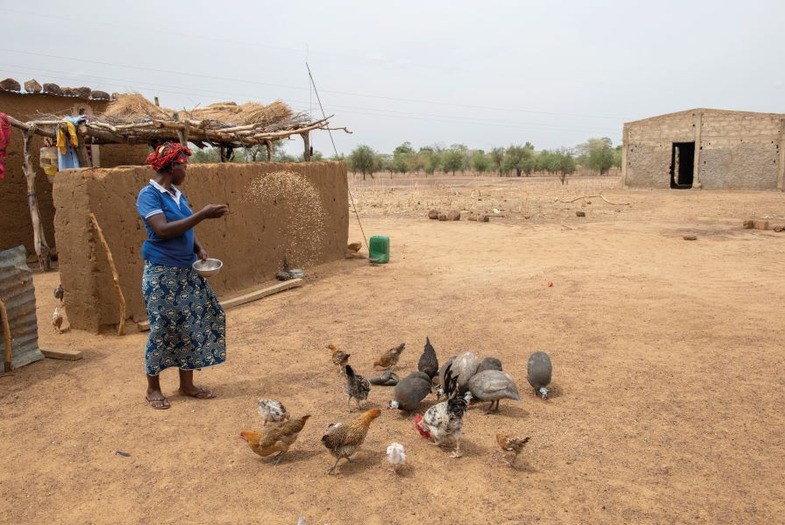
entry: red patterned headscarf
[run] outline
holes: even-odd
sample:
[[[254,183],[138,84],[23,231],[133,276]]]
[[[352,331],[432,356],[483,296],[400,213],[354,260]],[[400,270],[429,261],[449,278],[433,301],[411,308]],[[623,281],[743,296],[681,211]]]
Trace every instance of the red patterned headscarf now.
[[[156,147],[154,151],[148,156],[146,161],[156,172],[163,171],[168,171],[172,168],[174,164],[183,164],[188,162],[188,158],[191,154],[191,150],[179,143],[167,142]]]

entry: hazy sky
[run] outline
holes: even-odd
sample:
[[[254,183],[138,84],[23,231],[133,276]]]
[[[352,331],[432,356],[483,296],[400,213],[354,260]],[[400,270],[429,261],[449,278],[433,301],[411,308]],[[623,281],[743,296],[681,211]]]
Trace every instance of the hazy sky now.
[[[590,137],[608,136],[618,144],[624,122],[664,113],[702,107],[785,113],[785,0],[753,0],[722,2],[716,0],[470,1],[222,1],[94,1],[0,0],[3,40],[0,44],[0,76],[78,87],[84,85],[110,92],[137,91],[175,110],[227,100],[269,102],[279,98],[296,110],[321,114],[304,65],[309,62],[325,110],[335,126],[347,126],[354,134],[333,133],[338,152],[347,153],[361,143],[387,153],[406,140],[418,146],[460,144],[483,149],[532,142],[538,149],[575,146]],[[312,145],[327,156],[334,152],[327,132],[315,134]],[[299,138],[286,149],[299,154],[302,148]]]

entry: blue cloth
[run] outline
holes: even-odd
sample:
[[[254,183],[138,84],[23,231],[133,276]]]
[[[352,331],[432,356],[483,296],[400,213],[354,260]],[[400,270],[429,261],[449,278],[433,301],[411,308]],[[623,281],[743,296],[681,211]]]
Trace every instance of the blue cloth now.
[[[80,165],[76,149],[72,147],[69,140],[66,140],[66,153],[62,154],[58,148],[58,171],[61,171],[65,169],[80,168]],[[85,121],[87,117],[81,116],[72,116],[63,118],[77,126]]]
[[[144,266],[142,289],[146,305],[150,328],[145,354],[146,373],[154,377],[166,368],[175,367],[184,370],[193,370],[222,363],[226,360],[225,314],[216,296],[205,279],[192,268],[180,268],[153,264],[147,261]]]
[[[190,217],[192,213],[185,195],[173,186],[174,195],[151,180],[150,184],[146,186],[140,191],[137,201],[137,210],[146,227],[148,238],[143,244],[142,255],[144,260],[157,264],[183,268],[190,267],[196,259],[194,251],[194,233],[192,228],[183,234],[169,239],[162,239],[157,236],[147,222],[148,218],[154,215],[163,213],[168,223]]]

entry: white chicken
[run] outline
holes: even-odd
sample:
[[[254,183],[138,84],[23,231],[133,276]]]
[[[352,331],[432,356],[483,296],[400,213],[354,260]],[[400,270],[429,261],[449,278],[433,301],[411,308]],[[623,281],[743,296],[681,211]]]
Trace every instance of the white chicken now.
[[[387,448],[386,452],[387,456],[387,460],[390,465],[393,472],[397,474],[400,466],[405,464],[406,460],[406,456],[404,446],[396,442],[392,442]]]
[[[58,333],[62,333],[61,327],[63,322],[63,317],[58,306],[56,306],[53,313],[52,320],[52,325],[54,326]]]
[[[264,422],[265,427],[268,422],[281,422],[285,420],[289,420],[290,416],[282,403],[276,400],[268,399],[260,399],[257,401],[258,407],[258,411]]]
[[[415,427],[422,436],[430,438],[433,445],[441,445],[449,439],[455,442],[455,449],[450,456],[456,458],[461,457],[460,442],[463,420],[472,394],[468,391],[464,397],[459,396],[457,386],[457,377],[452,375],[451,365],[446,368],[445,373],[444,389],[448,399],[433,406],[427,410],[423,416],[415,415],[414,420]]]

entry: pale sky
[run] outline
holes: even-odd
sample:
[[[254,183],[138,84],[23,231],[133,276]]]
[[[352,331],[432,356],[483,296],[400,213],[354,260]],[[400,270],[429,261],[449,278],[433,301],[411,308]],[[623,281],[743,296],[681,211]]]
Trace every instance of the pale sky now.
[[[70,87],[86,86],[110,92],[136,91],[175,110],[229,100],[268,103],[280,98],[296,111],[310,111],[316,120],[322,114],[308,80],[306,60],[309,64],[325,110],[334,126],[347,126],[354,134],[333,133],[338,152],[347,154],[361,143],[387,154],[406,140],[415,146],[463,144],[482,149],[531,142],[539,149],[575,146],[588,138],[607,136],[618,144],[623,122],[698,107],[785,113],[785,1],[656,0],[446,1],[226,1],[0,0],[3,39],[0,45],[0,79],[10,77],[22,82],[31,78]],[[334,154],[328,133],[313,133],[313,147],[327,156]],[[287,145],[287,152],[302,153],[300,139]]]

